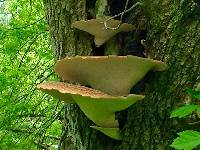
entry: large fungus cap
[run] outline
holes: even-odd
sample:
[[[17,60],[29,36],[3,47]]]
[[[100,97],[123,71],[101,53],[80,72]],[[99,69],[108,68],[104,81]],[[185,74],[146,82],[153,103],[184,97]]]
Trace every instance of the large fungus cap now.
[[[131,31],[135,29],[135,26],[134,26],[130,24],[124,23],[119,26],[120,27],[114,30],[112,29],[106,29],[104,22],[107,20],[104,18],[99,18],[97,19],[93,19],[85,21],[86,20],[76,21],[72,24],[72,27],[85,31],[89,33],[95,37],[95,43],[97,47],[101,46],[103,44],[107,41],[112,37],[118,33],[123,31],[126,32]],[[109,19],[111,20],[107,21],[107,26],[113,28],[117,27],[120,23],[120,21],[119,20]]]
[[[91,128],[95,129],[101,132],[111,138],[117,140],[121,140],[121,136],[119,128],[106,128],[94,126],[91,126]]]
[[[40,90],[41,89],[49,94],[53,96],[55,96],[55,92],[56,93],[56,97],[58,97],[66,102],[68,102],[69,101],[64,98],[70,98],[71,101],[77,103],[80,108],[88,118],[94,122],[98,125],[104,127],[118,127],[118,122],[115,118],[115,112],[123,110],[127,108],[131,105],[140,100],[144,98],[144,96],[140,95],[130,95],[127,97],[114,97],[96,90],[82,86],[73,85],[59,82],[51,82],[47,83],[43,83],[37,86]]]
[[[154,70],[161,71],[166,69],[167,65],[163,62],[150,59],[133,56],[85,56],[81,57],[77,56],[75,57],[67,57],[57,62],[55,69],[56,74],[57,74],[64,80],[69,81],[73,81],[78,82],[83,85],[88,85],[95,89],[102,91],[111,95],[116,95],[120,96],[123,95],[127,95],[130,91],[130,90],[136,83],[142,79],[149,70]]]

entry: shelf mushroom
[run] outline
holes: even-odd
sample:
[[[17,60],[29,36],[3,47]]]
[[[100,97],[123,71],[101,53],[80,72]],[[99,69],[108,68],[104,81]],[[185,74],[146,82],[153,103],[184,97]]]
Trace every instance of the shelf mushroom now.
[[[115,97],[93,89],[82,86],[69,84],[61,82],[46,82],[48,83],[43,83],[37,86],[37,88],[57,98],[60,97],[62,101],[68,102],[75,102],[89,119],[99,126],[104,127],[110,127],[114,128],[119,126],[117,120],[115,120],[115,112],[123,110],[127,108],[136,102],[144,98],[144,96],[140,95],[130,95],[126,97]],[[65,98],[70,98],[70,101],[67,99],[62,99]]]
[[[145,76],[148,71],[152,70],[161,71],[166,69],[167,65],[163,62],[150,59],[133,56],[77,56],[75,57],[67,57],[57,62],[55,69],[56,74],[64,80],[67,81],[71,81],[78,82],[82,85],[88,85],[95,89],[99,90],[110,95],[121,96],[129,95],[128,94],[133,86]]]
[[[94,36],[94,41],[96,46],[99,47],[107,41],[112,37],[118,33],[123,31],[126,32],[131,31],[135,29],[135,26],[131,24],[123,23],[117,28],[116,28],[121,22],[119,20],[109,19],[109,20],[105,18],[100,18],[96,19],[93,19],[85,21],[86,20],[76,21],[72,24],[72,27],[77,28],[77,29],[85,31],[89,33]],[[112,28],[115,28],[117,29],[111,29],[106,27],[106,25]]]
[[[54,97],[55,98],[62,100],[66,103],[75,103],[75,102],[72,97],[67,94],[66,93],[65,91],[67,90],[73,92],[73,89],[71,89],[71,85],[69,84],[65,84],[61,82],[55,82],[51,81],[51,82],[42,83],[38,85],[37,84],[37,89],[38,89]]]

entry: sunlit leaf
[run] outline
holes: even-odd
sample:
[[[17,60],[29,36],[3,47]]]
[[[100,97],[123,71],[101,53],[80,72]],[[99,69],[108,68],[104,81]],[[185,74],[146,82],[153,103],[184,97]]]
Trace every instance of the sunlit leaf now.
[[[200,146],[200,132],[195,131],[191,130],[188,130],[178,133],[179,137],[176,138],[171,145],[173,147],[176,149],[185,150],[191,150],[198,146],[199,144]]]
[[[195,105],[191,104],[192,105],[186,105],[178,108],[171,112],[170,118],[179,117],[177,118],[182,118],[186,116],[191,114],[191,113],[195,111],[199,112],[200,108],[200,106],[199,105]]]

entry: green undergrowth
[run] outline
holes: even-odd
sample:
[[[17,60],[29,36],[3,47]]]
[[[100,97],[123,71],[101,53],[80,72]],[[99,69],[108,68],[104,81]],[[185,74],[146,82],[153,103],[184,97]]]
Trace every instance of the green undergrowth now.
[[[186,91],[189,96],[192,100],[191,102],[172,111],[170,117],[172,118],[176,117],[181,119],[186,117],[190,117],[193,115],[197,116],[194,122],[189,122],[189,127],[190,129],[190,125],[198,125],[200,122],[199,123],[200,105],[199,103],[200,99],[200,91],[191,89],[188,88]],[[172,144],[171,143],[171,147],[174,147],[175,149],[184,150],[191,150],[195,148],[198,148],[200,144],[200,130],[196,131],[189,129],[178,133],[179,137],[175,138]]]

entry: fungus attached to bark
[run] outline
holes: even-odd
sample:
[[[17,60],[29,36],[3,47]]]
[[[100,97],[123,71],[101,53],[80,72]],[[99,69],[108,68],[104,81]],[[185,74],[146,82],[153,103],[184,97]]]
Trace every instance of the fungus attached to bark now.
[[[102,127],[118,127],[118,122],[115,118],[115,112],[123,110],[127,108],[131,105],[140,100],[144,98],[144,96],[140,95],[130,95],[126,97],[115,97],[108,95],[96,90],[82,86],[73,85],[59,82],[51,82],[49,83],[43,83],[39,85],[38,84],[38,88],[49,94],[53,96],[60,97],[60,99],[66,102],[68,102],[68,100],[64,99],[69,97],[77,104],[87,117],[91,120],[96,124]]]
[[[163,62],[150,59],[133,56],[79,56],[74,57],[67,57],[57,62],[56,66],[55,71],[63,80],[68,81],[73,81],[78,82],[83,85],[88,85],[95,89],[102,91],[111,95],[121,96],[124,95],[128,95],[128,94],[133,86],[144,77],[147,72],[151,70],[161,71],[166,69],[167,65]]]
[[[121,140],[121,136],[119,128],[106,128],[94,126],[91,126],[91,128],[95,129],[103,133],[113,139],[117,140]]]
[[[131,31],[135,29],[135,26],[130,24],[124,23],[123,23],[117,28],[116,27],[121,23],[119,20],[109,19],[107,22],[106,20],[108,20],[105,18],[99,18],[97,19],[93,19],[85,21],[83,20],[79,21],[75,21],[72,25],[72,27],[76,28],[80,30],[86,31],[87,32],[94,36],[94,40],[97,47],[101,46],[103,44],[107,41],[112,37],[118,33],[123,31],[126,32]],[[107,25],[108,26],[112,28],[116,28],[114,31],[114,29],[112,29],[106,28],[106,26]],[[106,24],[105,26],[105,20],[106,21]]]

